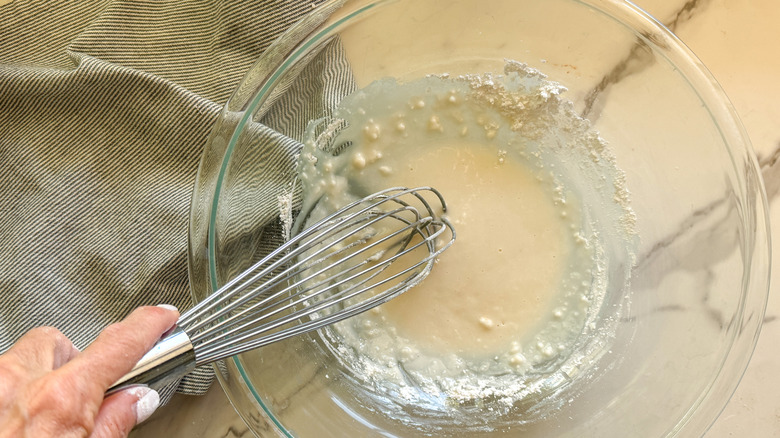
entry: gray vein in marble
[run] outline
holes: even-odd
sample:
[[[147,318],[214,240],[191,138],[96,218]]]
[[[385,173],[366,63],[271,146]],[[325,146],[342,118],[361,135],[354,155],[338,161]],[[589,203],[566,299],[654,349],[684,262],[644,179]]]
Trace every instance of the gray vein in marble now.
[[[734,321],[734,315],[732,315],[732,319],[728,321],[722,311],[710,303],[710,294],[711,288],[715,280],[715,275],[711,269],[707,269],[705,272],[704,287],[703,286],[704,294],[701,301],[707,316],[715,323],[718,329],[722,330],[726,327],[732,325]]]
[[[635,321],[649,315],[661,313],[676,312],[685,312],[689,310],[687,308],[678,304],[672,304],[668,305],[664,305],[656,307],[642,314],[636,314],[619,318],[621,322],[626,323]]]
[[[255,435],[248,429],[242,430],[238,430],[231,425],[223,436],[222,434],[222,438],[241,438],[246,436],[250,437]]]
[[[729,194],[724,195],[695,211],[677,227],[675,231],[659,241],[646,252],[638,257],[635,269],[641,269],[667,248],[676,244],[688,235],[697,232],[696,227],[707,220],[720,209],[728,206]],[[768,202],[772,202],[780,192],[780,142],[768,156],[758,155],[758,163],[764,181]],[[722,312],[708,303],[709,287],[703,287],[705,293],[701,301],[707,314],[721,329],[734,323],[734,321],[727,321]],[[736,248],[736,242],[723,242],[724,236],[723,227],[729,216],[725,216],[710,224],[708,234],[714,242],[726,243],[728,247]],[[652,310],[648,313],[692,310],[678,305],[664,305]],[[712,251],[707,254],[710,261],[718,258],[718,254],[728,249],[724,247],[719,251]],[[779,318],[776,316],[763,316],[763,324],[771,323]],[[706,273],[709,278],[704,281],[710,284],[715,280],[712,272],[708,269]],[[634,315],[628,319],[633,319],[647,315]],[[673,269],[680,268],[676,265]]]
[[[664,238],[658,241],[646,252],[638,256],[635,269],[640,269],[645,265],[651,262],[652,259],[664,249],[671,246],[675,243],[683,236],[692,231],[696,225],[700,223],[728,201],[728,195],[725,195],[694,211],[689,217],[682,221],[679,227],[673,232]]]
[[[250,435],[265,436],[265,434],[273,435],[274,433],[279,431],[272,425],[271,421],[267,421],[263,413],[256,409],[252,409],[248,412],[244,411],[244,421],[251,426],[244,433],[248,432]]]
[[[686,22],[693,18],[695,12],[699,11],[709,4],[711,0],[688,0],[676,13],[673,19],[665,23],[666,27],[675,32],[681,24]]]
[[[627,56],[612,68],[608,74],[606,74],[596,86],[587,93],[585,100],[585,106],[580,116],[593,122],[598,119],[601,108],[597,106],[597,102],[600,97],[607,93],[610,87],[624,78],[642,70],[654,61],[652,54],[647,48],[647,44],[639,38]]]
[[[647,43],[641,38],[637,38],[636,42],[627,55],[610,70],[593,89],[588,92],[585,99],[585,106],[580,115],[584,118],[594,121],[598,118],[601,108],[597,105],[600,97],[607,93],[612,86],[625,78],[641,71],[654,63],[655,59],[652,51],[647,48]],[[701,9],[711,0],[688,0],[675,14],[673,18],[663,24],[673,32],[682,24],[690,20],[696,11]],[[654,36],[644,34],[643,38],[656,42]]]
[[[758,160],[764,181],[768,201],[771,202],[780,191],[780,142],[778,144],[772,153],[765,157],[758,155]]]
[[[654,263],[661,263],[650,281],[659,281],[669,273],[677,270],[700,271],[703,276],[698,280],[702,285],[696,288],[701,294],[695,306],[674,303],[664,304],[639,315],[633,315],[624,321],[631,321],[654,314],[666,312],[680,312],[701,311],[720,331],[731,326],[735,323],[733,317],[729,320],[716,303],[711,302],[711,290],[717,278],[710,266],[718,260],[726,257],[738,248],[736,233],[730,232],[734,211],[728,207],[730,198],[728,192],[695,211],[667,236],[659,241],[637,259],[634,271],[647,268]],[[656,259],[666,249],[676,245],[695,247],[702,242],[707,242],[707,252],[694,257],[689,257],[683,262],[679,260],[670,264],[662,258]],[[722,213],[721,217],[715,216]]]

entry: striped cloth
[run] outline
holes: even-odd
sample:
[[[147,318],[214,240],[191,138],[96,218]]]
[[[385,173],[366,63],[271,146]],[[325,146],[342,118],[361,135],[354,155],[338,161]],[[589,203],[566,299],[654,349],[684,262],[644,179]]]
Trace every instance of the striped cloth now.
[[[190,198],[200,155],[219,111],[244,73],[274,39],[314,5],[311,1],[285,0],[85,0],[73,1],[15,0],[0,6],[0,195],[0,352],[7,350],[26,330],[39,325],[55,325],[83,349],[103,327],[122,318],[137,306],[169,303],[184,309],[190,305],[186,259],[187,226]],[[180,383],[177,391],[198,395],[208,388],[214,375],[210,368],[199,369]],[[167,400],[173,388],[161,394]]]

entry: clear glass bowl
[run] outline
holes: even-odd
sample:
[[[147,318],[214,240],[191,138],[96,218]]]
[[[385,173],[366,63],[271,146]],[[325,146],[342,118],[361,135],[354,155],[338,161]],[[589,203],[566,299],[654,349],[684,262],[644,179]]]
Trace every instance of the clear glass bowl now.
[[[348,90],[388,76],[407,81],[430,74],[500,72],[506,58],[523,62],[563,84],[578,113],[590,120],[615,153],[618,166],[625,171],[640,242],[629,290],[621,291],[630,298],[612,349],[593,365],[602,368],[601,377],[547,416],[508,431],[514,436],[697,436],[703,434],[721,412],[745,370],[758,335],[768,293],[770,245],[765,194],[749,141],[729,101],[698,59],[670,32],[631,3],[614,0],[398,0],[394,1],[326,2],[277,40],[243,79],[219,118],[202,159],[193,195],[189,256],[193,297],[198,302],[279,242],[282,225],[274,208],[277,197],[289,191],[295,175],[295,156],[308,121],[327,115]],[[343,393],[343,374],[337,363],[318,353],[310,337],[303,336],[223,361],[216,367],[218,378],[237,411],[258,436],[415,436],[424,432],[354,407]],[[269,154],[264,146],[270,141],[285,145],[286,155]],[[456,430],[440,430],[439,436],[458,436]]]

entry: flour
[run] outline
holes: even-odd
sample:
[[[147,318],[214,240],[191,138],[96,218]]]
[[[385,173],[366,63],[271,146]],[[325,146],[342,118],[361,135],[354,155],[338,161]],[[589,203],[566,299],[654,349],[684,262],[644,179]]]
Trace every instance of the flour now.
[[[280,212],[280,220],[282,227],[283,236],[285,240],[289,240],[291,236],[291,232],[293,224],[293,213],[292,209],[293,203],[293,194],[291,192],[277,196],[278,208]]]
[[[325,353],[336,356],[354,384],[354,400],[397,421],[466,430],[488,430],[531,421],[558,407],[569,389],[586,384],[598,372],[589,365],[609,348],[620,310],[605,304],[611,293],[619,293],[626,282],[635,238],[633,231],[635,220],[624,178],[605,142],[573,111],[572,104],[560,97],[565,88],[522,64],[508,61],[503,75],[434,76],[402,84],[391,79],[379,80],[345,99],[333,118],[310,124],[299,172],[304,191],[304,217],[316,219],[355,199],[392,185],[431,185],[441,190],[451,207],[447,213],[460,238],[440,260],[430,277],[419,287],[377,309],[324,330],[319,341]]]

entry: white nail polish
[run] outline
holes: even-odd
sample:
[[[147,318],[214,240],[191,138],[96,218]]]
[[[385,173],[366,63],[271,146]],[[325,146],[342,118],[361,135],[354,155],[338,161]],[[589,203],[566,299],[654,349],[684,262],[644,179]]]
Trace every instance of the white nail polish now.
[[[167,304],[160,304],[156,307],[159,307],[174,311],[178,311],[177,307]]]
[[[128,392],[139,398],[135,405],[136,415],[136,424],[139,424],[149,418],[159,406],[160,402],[159,394],[155,391],[145,386],[136,386],[125,390]]]

